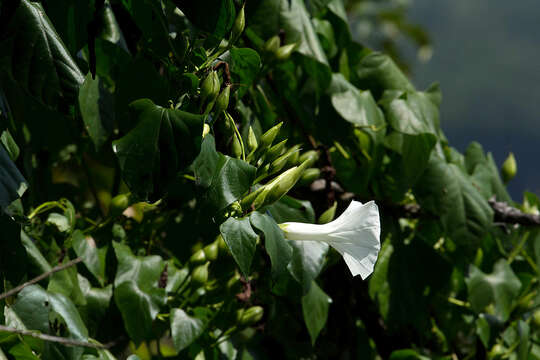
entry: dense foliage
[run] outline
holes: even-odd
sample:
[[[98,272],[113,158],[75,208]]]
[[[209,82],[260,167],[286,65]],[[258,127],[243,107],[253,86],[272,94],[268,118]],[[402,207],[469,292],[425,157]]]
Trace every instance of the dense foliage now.
[[[389,56],[369,49],[352,40],[343,0],[250,0],[244,4],[234,0],[90,0],[4,1],[0,1],[0,292],[0,359],[144,359],[170,357],[205,359],[297,359],[301,358],[372,359],[540,358],[538,274],[540,239],[537,228],[495,221],[490,198],[520,208],[523,213],[538,213],[539,199],[528,192],[522,205],[512,202],[491,156],[474,142],[463,155],[449,145],[438,123],[441,95],[436,85],[419,92]],[[351,276],[339,253],[326,246],[286,240],[278,224],[288,222],[328,223],[343,211],[352,200],[377,202],[382,221],[381,249],[375,271],[366,281]],[[505,182],[516,173],[513,157],[504,165]],[[44,273],[37,282],[16,287]]]

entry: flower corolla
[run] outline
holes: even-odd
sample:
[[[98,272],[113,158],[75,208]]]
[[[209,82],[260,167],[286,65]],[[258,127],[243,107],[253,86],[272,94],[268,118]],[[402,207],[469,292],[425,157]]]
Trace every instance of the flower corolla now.
[[[353,200],[346,210],[336,219],[332,222],[320,225],[314,224],[291,222],[280,224],[286,238],[290,240],[302,240],[321,241],[327,243],[339,252],[342,256],[353,276],[360,275],[363,280],[372,273],[380,248],[380,220],[378,207],[373,200],[365,204]]]

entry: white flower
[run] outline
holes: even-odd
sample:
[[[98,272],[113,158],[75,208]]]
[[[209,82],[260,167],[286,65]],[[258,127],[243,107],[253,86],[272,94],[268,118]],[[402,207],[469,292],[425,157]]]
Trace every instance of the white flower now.
[[[353,276],[360,275],[363,280],[372,273],[380,248],[380,221],[378,208],[374,201],[363,204],[357,201],[352,201],[348,208],[335,220],[329,223],[321,225],[291,222],[279,224],[288,240],[301,240],[322,241],[327,243],[339,252],[342,256]]]

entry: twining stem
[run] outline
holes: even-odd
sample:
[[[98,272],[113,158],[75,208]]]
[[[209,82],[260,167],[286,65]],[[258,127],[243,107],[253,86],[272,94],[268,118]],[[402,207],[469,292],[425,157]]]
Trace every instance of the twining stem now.
[[[525,244],[529,236],[529,232],[526,232],[523,236],[522,240],[520,242],[512,251],[509,256],[507,261],[509,265],[511,264],[517,255],[518,255]]]
[[[97,349],[107,349],[113,346],[115,344],[109,344],[105,345],[98,343],[93,343],[77,340],[61,337],[45,334],[40,333],[34,330],[22,330],[5,326],[0,324],[0,332],[6,332],[29,336],[46,341],[59,343],[66,346],[85,347]]]
[[[73,260],[61,265],[56,266],[50,270],[22,284],[4,293],[0,294],[0,300],[6,298],[15,294],[19,292],[23,289],[28,286],[36,283],[44,279],[57,272],[61,271],[77,264],[82,261],[82,257],[78,257]]]

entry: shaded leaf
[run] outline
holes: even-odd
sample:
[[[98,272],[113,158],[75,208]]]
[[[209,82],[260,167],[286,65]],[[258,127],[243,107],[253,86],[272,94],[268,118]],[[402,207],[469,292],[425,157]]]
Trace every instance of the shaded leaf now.
[[[105,284],[104,283],[105,278],[105,264],[101,261],[96,244],[93,238],[89,236],[87,236],[79,230],[75,230],[75,231],[72,235],[72,240],[73,248],[78,257],[82,258],[83,262],[91,273],[94,275],[101,285]]]
[[[2,145],[0,145],[0,212],[3,212],[8,205],[15,200],[23,195],[27,187],[26,181]]]
[[[251,265],[256,246],[257,235],[253,230],[250,224],[249,218],[236,219],[231,217],[226,220],[220,227],[220,232],[232,255],[246,279],[248,279]]]
[[[184,310],[177,308],[171,310],[170,319],[171,335],[173,340],[174,346],[177,351],[180,351],[184,349],[194,342],[204,331],[204,324],[200,319],[189,316]]]
[[[328,311],[330,304],[332,301],[330,297],[313,281],[310,287],[309,292],[302,297],[302,308],[304,320],[311,338],[312,344],[314,344],[320,332],[324,327],[326,323],[328,315]]]

